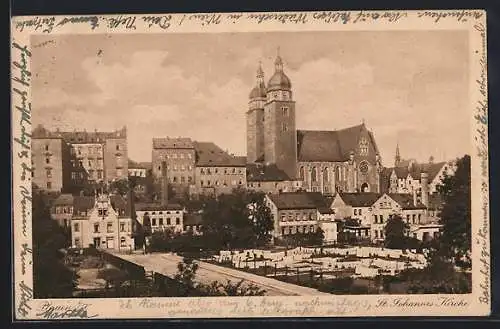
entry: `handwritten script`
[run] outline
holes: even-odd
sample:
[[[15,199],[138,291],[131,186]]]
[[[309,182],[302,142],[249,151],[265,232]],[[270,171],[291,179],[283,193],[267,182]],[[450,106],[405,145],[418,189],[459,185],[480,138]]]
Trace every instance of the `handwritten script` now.
[[[40,310],[35,314],[45,319],[87,319],[94,318],[98,316],[98,314],[89,315],[88,310],[89,304],[79,302],[75,305],[58,305],[48,302],[42,304]]]
[[[480,266],[481,280],[479,285],[481,292],[479,299],[481,303],[488,304],[490,301],[490,263],[489,240],[489,196],[488,149],[487,137],[488,121],[487,75],[486,54],[486,30],[484,24],[480,23],[474,25],[474,29],[480,34],[482,42],[481,49],[477,49],[475,52],[479,57],[480,72],[478,77],[475,81],[481,96],[476,105],[474,117],[478,125],[476,131],[477,153],[481,163],[481,198],[480,203],[482,207],[482,221],[476,235],[475,242],[478,246],[480,250]]]

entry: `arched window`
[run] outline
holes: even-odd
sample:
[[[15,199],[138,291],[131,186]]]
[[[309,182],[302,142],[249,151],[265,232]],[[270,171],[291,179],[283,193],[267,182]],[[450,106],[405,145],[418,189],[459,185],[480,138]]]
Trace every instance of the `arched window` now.
[[[324,184],[328,183],[330,179],[329,178],[329,173],[328,168],[324,168],[323,171],[323,182]]]
[[[305,181],[304,167],[302,165],[299,169],[299,176],[301,181]]]
[[[311,180],[312,182],[316,182],[317,180],[317,174],[316,167],[312,167],[311,172]]]
[[[339,181],[341,180],[341,171],[340,167],[336,167],[336,180]]]

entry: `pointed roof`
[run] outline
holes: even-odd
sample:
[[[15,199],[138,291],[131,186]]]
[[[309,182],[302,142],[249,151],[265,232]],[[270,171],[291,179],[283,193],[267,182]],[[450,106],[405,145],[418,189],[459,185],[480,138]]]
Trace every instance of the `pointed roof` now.
[[[284,171],[279,168],[274,164],[269,165],[253,164],[246,164],[247,172],[247,182],[273,182],[288,181],[292,180]]]
[[[306,209],[314,209],[326,211],[325,208],[329,208],[325,199],[319,192],[311,192],[299,191],[297,192],[288,192],[276,194],[270,194],[269,197],[275,205],[279,210]]]
[[[203,166],[207,167],[211,166],[216,167],[246,167],[246,157],[240,156],[235,156],[230,154],[223,150],[213,142],[201,142],[195,141],[193,144],[195,149],[196,155],[196,166]]]
[[[341,199],[348,205],[354,207],[370,207],[380,198],[381,194],[372,192],[367,193],[361,192],[363,193],[344,193],[340,192],[338,194]]]
[[[414,203],[413,195],[412,194],[404,193],[387,193],[387,195],[401,206],[403,210],[420,209],[426,209],[427,207],[419,201],[416,206]]]
[[[283,61],[279,53],[279,47],[278,52],[275,62],[275,71],[273,75],[269,80],[267,86],[268,91],[279,90],[291,90],[292,85],[290,80],[283,70]]]
[[[317,161],[340,162],[349,160],[350,152],[356,150],[362,132],[367,129],[364,124],[357,125],[339,130],[327,131],[297,130],[297,142],[298,148],[297,152],[299,161]],[[378,154],[378,150],[373,133],[368,130],[368,135],[371,142],[375,149]]]
[[[165,138],[153,138],[153,148],[156,149],[193,149],[193,141],[189,138],[185,138],[181,137],[177,138],[171,138],[167,137]]]

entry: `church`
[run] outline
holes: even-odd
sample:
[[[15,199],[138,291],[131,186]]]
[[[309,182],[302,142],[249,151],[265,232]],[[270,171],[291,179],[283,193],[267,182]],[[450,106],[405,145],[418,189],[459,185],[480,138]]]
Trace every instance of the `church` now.
[[[338,192],[380,192],[380,174],[383,170],[377,145],[373,134],[364,123],[339,130],[324,131],[308,130],[298,130],[296,125],[296,107],[290,78],[284,72],[283,61],[278,52],[275,62],[275,71],[266,84],[261,64],[257,69],[256,84],[249,94],[248,110],[246,114],[247,146],[247,166],[256,166],[262,168],[278,168],[291,181],[300,181],[303,189],[312,192],[320,192],[325,195],[332,195]]]

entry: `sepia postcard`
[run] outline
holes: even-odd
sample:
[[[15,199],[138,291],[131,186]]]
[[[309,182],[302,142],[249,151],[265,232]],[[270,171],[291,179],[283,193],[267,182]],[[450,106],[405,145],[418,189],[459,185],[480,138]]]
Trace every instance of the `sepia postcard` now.
[[[482,10],[391,11],[248,12],[230,13],[13,17],[11,22],[12,168],[13,320],[155,319],[382,316],[485,316],[491,313],[486,12]]]

